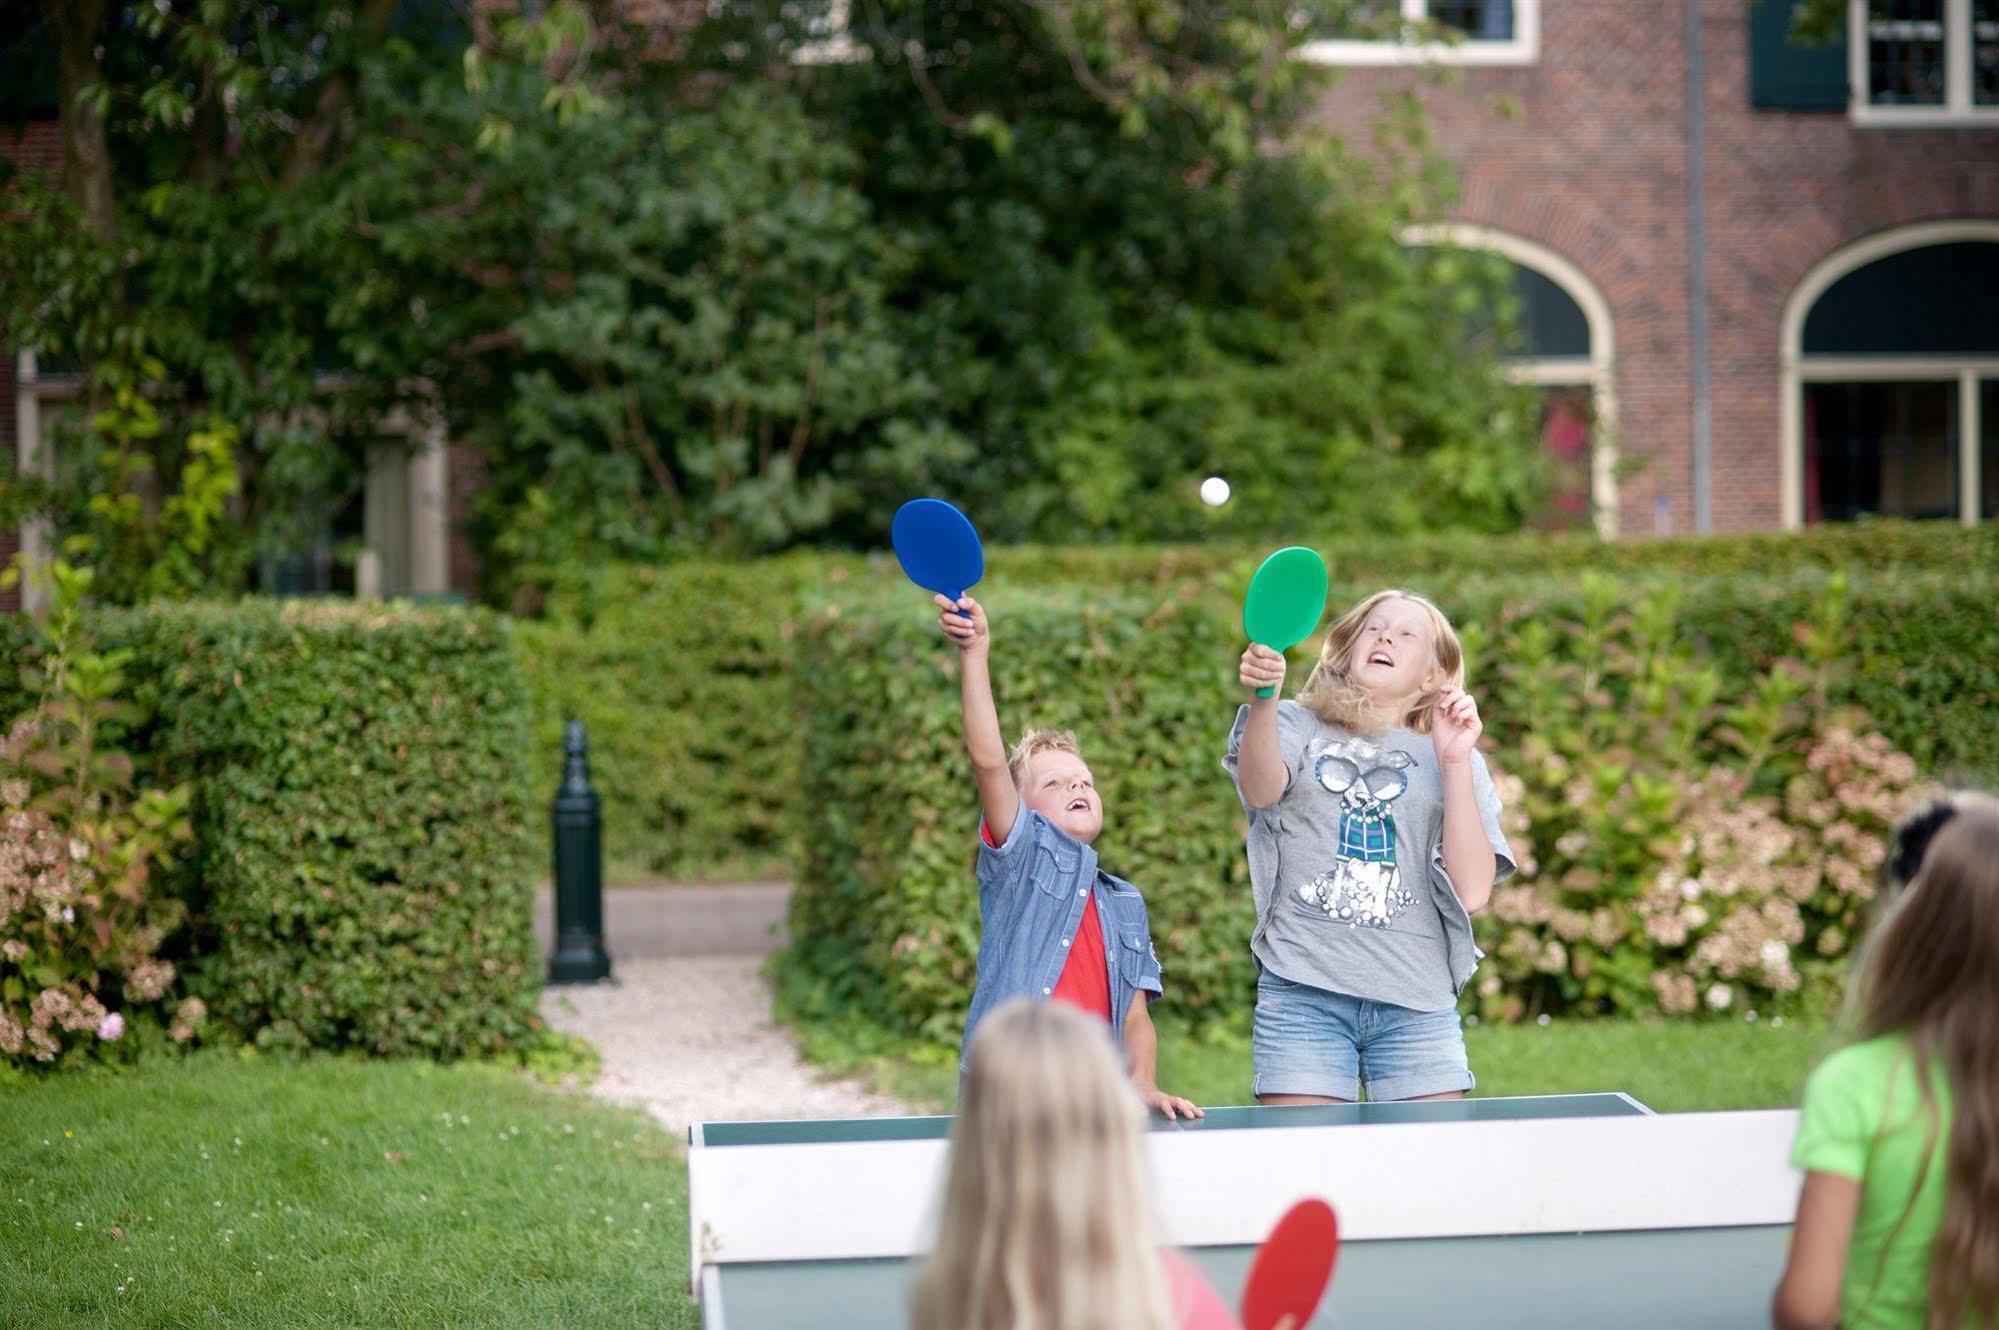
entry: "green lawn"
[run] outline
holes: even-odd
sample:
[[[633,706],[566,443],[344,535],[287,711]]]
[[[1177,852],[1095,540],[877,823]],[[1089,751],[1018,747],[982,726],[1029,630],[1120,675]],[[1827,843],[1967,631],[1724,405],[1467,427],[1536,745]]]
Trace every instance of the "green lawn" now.
[[[497,1068],[317,1058],[298,1062],[214,1053],[117,1074],[77,1075],[0,1087],[0,1288],[8,1289],[0,1322],[17,1327],[220,1327],[409,1326],[692,1327],[697,1320],[686,1290],[685,1169],[678,1146],[652,1121]]]
[[[1539,1025],[1471,1027],[1465,1035],[1480,1095],[1520,1095],[1622,1090],[1661,1112],[1793,1106],[1808,1070],[1827,1047],[1830,1032],[1823,1022],[1717,1021],[1713,1022],[1576,1021]],[[1205,1105],[1250,1103],[1251,1059],[1246,1031],[1230,1031],[1200,1040],[1167,1026],[1160,1033],[1160,1084]],[[853,1040],[823,1031],[805,1031],[807,1051],[831,1068],[862,1072],[881,1087],[929,1110],[946,1111],[955,1094],[955,1064],[948,1059],[842,1055]]]
[[[1467,1048],[1480,1095],[1518,1095],[1624,1091],[1660,1112],[1794,1106],[1807,1072],[1826,1046],[1827,1028],[1816,1023],[1595,1021],[1511,1026],[1481,1025],[1466,1030]],[[1162,1035],[1161,1082],[1204,1103],[1249,1103],[1250,1057],[1247,1037],[1235,1036],[1199,1043],[1183,1037],[1170,1047]]]

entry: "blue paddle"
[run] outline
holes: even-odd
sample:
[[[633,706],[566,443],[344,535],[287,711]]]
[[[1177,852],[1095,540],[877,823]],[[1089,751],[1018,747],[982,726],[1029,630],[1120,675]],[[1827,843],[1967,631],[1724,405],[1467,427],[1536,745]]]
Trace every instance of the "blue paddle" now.
[[[925,498],[908,501],[897,510],[892,523],[892,543],[903,571],[913,583],[955,602],[982,578],[984,570],[983,553],[978,534],[964,514],[944,500]]]

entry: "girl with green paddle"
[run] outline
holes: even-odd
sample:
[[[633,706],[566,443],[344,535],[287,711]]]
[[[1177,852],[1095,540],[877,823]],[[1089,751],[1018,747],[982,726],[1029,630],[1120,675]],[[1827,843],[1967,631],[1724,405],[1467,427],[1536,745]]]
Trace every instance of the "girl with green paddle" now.
[[[1455,1004],[1478,960],[1469,918],[1516,865],[1500,828],[1501,805],[1477,745],[1483,725],[1465,682],[1461,647],[1449,621],[1431,601],[1403,591],[1381,591],[1359,602],[1335,623],[1297,700],[1281,699],[1286,664],[1280,649],[1310,634],[1311,625],[1278,625],[1254,585],[1245,616],[1252,644],[1241,656],[1239,678],[1255,695],[1239,712],[1224,756],[1249,818],[1247,848],[1258,919],[1250,942],[1260,970],[1253,1043],[1256,1095],[1266,1104],[1317,1102],[1458,1097],[1473,1087]],[[1294,566],[1288,600],[1306,601]]]

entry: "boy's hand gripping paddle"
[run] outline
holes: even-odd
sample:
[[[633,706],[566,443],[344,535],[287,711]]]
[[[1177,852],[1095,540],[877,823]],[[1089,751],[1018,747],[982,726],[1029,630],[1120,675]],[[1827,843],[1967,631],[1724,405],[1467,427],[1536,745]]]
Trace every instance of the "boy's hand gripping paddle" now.
[[[1274,1330],[1282,1325],[1301,1330],[1310,1322],[1332,1277],[1339,1245],[1337,1222],[1332,1208],[1323,1200],[1309,1199],[1298,1202],[1280,1219],[1254,1257],[1244,1291],[1242,1307],[1243,1330]]]
[[[984,569],[982,547],[975,529],[962,512],[943,500],[925,498],[908,501],[899,508],[892,521],[892,543],[903,571],[913,583],[955,602],[982,578]]]
[[[1244,601],[1244,625],[1247,636],[1253,642],[1281,653],[1311,635],[1323,614],[1328,590],[1328,573],[1319,553],[1303,547],[1288,547],[1271,554],[1254,574]],[[1274,687],[1259,688],[1258,697],[1273,696]]]

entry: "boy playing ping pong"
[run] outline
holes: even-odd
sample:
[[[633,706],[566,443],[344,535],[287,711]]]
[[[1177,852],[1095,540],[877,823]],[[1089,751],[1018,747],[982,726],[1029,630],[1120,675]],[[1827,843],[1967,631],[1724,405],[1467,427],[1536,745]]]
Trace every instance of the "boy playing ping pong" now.
[[[1134,886],[1100,869],[1092,844],[1103,826],[1103,808],[1090,771],[1070,733],[1030,730],[1008,757],[993,700],[989,671],[990,632],[984,608],[968,595],[954,602],[937,595],[940,628],[959,650],[963,730],[983,813],[977,867],[982,925],[977,981],[961,1048],[969,1049],[973,1032],[985,1014],[1011,997],[1068,1002],[1103,1019],[1125,1049],[1128,1072],[1147,1106],[1171,1118],[1205,1116],[1201,1108],[1156,1088],[1156,1032],[1149,1018],[1149,1001],[1163,990],[1144,900]]]

